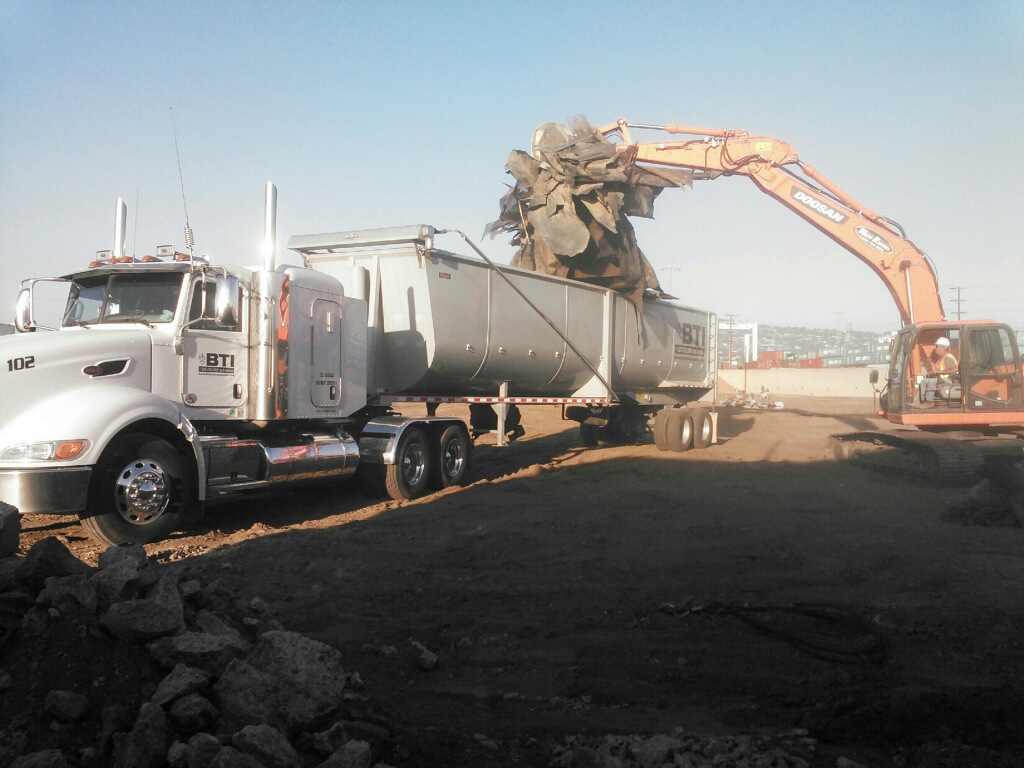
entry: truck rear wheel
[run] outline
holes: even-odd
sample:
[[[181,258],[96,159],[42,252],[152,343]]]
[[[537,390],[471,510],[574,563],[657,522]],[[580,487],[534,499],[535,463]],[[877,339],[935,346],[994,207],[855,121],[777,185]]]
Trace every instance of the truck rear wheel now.
[[[394,500],[413,499],[423,494],[427,487],[430,469],[430,452],[426,436],[420,428],[410,428],[403,433],[400,439],[394,464],[386,465],[385,483],[387,494]]]
[[[471,450],[470,441],[465,429],[457,425],[450,425],[442,431],[434,447],[434,454],[430,474],[430,486],[435,489],[442,489],[462,484],[469,470]]]
[[[691,413],[688,409],[674,409],[669,412],[666,423],[666,443],[670,451],[679,452],[689,451],[693,444],[693,421]]]
[[[693,448],[700,449],[706,448],[711,445],[713,434],[713,422],[710,413],[702,407],[697,407],[692,409],[691,415],[693,428]]]
[[[655,444],[659,451],[668,451],[669,449],[667,438],[668,418],[672,411],[668,408],[663,408],[656,412],[652,429]]]
[[[108,544],[149,543],[161,540],[174,531],[178,522],[196,501],[195,483],[191,482],[187,463],[168,441],[140,433],[127,433],[117,437],[104,452],[96,466],[90,486],[87,510],[79,516],[84,529],[93,537]]]

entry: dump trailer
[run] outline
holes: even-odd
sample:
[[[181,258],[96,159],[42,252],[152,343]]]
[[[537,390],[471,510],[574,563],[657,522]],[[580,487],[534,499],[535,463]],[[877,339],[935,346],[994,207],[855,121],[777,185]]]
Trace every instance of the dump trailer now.
[[[584,442],[640,439],[651,429],[659,448],[676,451],[709,445],[714,435],[714,416],[696,404],[715,382],[716,316],[650,295],[639,306],[605,288],[493,264],[470,243],[477,256],[461,255],[435,247],[438,230],[426,225],[292,237],[288,246],[304,260],[304,266],[275,263],[275,190],[269,185],[263,264],[247,268],[219,264],[162,246],[155,257],[125,256],[123,203],[118,201],[115,247],[84,270],[56,279],[69,289],[64,318],[45,328],[35,305],[40,279],[24,281],[16,313],[17,334],[0,339],[3,414],[0,418],[0,499],[27,513],[77,514],[90,535],[108,543],[153,542],[201,517],[205,501],[227,494],[322,478],[356,476],[366,491],[407,499],[469,480],[473,437],[491,430],[505,443],[507,409],[530,404],[561,404],[565,418],[579,421]],[[497,411],[497,424],[482,426],[436,412],[444,402]]]

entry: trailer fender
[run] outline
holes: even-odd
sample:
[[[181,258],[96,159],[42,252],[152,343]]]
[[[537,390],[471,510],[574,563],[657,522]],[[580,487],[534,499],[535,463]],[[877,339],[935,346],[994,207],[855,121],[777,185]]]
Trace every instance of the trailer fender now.
[[[359,436],[360,463],[389,465],[395,463],[397,449],[403,435],[410,428],[419,427],[429,431],[437,429],[443,430],[446,426],[458,424],[464,426],[464,421],[455,417],[423,417],[386,416],[373,419],[367,422]]]

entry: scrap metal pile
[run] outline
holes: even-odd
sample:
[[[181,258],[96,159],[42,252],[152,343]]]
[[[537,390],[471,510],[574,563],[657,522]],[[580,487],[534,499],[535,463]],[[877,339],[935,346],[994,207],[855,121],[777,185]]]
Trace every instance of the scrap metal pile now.
[[[740,390],[724,400],[720,403],[725,407],[729,407],[764,410],[771,409],[783,409],[785,404],[781,401],[771,399],[772,395],[766,388],[762,386],[758,394],[749,393],[744,390]]]
[[[511,262],[513,266],[599,285],[624,294],[638,306],[646,290],[662,294],[655,272],[637,244],[635,232],[626,216],[653,218],[653,201],[664,188],[692,186],[692,172],[683,170],[654,170],[637,167],[628,152],[622,153],[585,119],[577,117],[567,126],[547,122],[534,132],[531,155],[516,149],[510,153],[506,167],[517,183],[502,199],[500,218],[486,228],[491,237],[508,231],[518,249]]]

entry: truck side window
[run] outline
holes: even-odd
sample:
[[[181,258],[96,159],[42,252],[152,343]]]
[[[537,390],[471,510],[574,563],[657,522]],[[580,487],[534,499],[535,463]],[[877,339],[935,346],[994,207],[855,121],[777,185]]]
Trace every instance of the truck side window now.
[[[219,325],[214,317],[216,283],[211,281],[194,284],[188,317],[190,323],[189,327],[199,330],[233,332],[237,332],[241,330],[238,325],[226,326]],[[205,295],[205,315],[204,311],[204,293]]]

